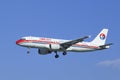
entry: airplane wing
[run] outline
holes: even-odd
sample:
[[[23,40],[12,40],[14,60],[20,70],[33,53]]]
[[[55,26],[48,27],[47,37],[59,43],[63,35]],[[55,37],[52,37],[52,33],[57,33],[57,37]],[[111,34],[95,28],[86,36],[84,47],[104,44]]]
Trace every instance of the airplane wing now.
[[[85,36],[85,37],[74,40],[69,41],[61,44],[59,45],[63,48],[61,49],[66,49],[75,44],[79,42],[85,41],[83,40],[90,37],[91,36]]]

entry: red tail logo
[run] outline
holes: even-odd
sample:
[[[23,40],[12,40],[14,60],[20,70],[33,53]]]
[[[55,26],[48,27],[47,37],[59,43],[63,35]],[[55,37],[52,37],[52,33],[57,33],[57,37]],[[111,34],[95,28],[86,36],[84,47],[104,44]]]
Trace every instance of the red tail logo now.
[[[103,40],[104,40],[106,36],[104,35],[106,34],[102,33],[100,35],[100,39]]]

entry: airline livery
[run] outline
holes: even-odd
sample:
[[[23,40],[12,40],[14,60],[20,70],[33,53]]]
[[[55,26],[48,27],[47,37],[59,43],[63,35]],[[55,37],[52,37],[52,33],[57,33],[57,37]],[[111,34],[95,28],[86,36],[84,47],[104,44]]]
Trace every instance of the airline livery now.
[[[51,54],[53,51],[55,54],[55,58],[58,58],[59,56],[57,52],[62,52],[64,56],[65,54],[66,56],[67,52],[84,52],[95,51],[99,50],[108,49],[112,43],[106,44],[105,44],[107,37],[108,29],[103,29],[97,36],[93,41],[89,42],[84,42],[85,39],[91,37],[89,36],[85,36],[81,38],[73,40],[69,40],[57,39],[50,38],[38,37],[34,37],[30,36],[26,37],[22,37],[22,38],[16,41],[16,44],[24,47],[27,47],[28,49],[27,53],[30,53],[30,48],[36,48],[38,49],[38,53],[42,55]]]

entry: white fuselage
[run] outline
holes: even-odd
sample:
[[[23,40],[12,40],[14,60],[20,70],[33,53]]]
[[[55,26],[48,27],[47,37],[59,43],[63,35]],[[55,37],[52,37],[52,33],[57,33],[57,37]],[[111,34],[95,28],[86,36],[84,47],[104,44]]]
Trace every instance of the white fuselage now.
[[[64,43],[70,41],[70,40],[55,39],[50,38],[46,38],[32,37],[23,37],[23,38],[17,41],[16,44],[18,44],[18,45],[30,48],[39,48],[37,49],[44,48],[49,49],[49,46],[50,44],[55,46],[54,47],[52,50],[53,51],[63,51],[59,48],[57,48],[59,44],[60,45],[62,43]],[[99,47],[95,45],[90,43],[91,42],[80,42],[78,43],[74,45],[73,45],[67,49],[66,50],[66,51],[77,52],[84,52],[98,50],[99,48]]]
[[[56,54],[55,57],[56,58],[57,58],[60,56],[56,53],[59,52],[63,52],[63,55],[66,55],[68,51],[69,52],[84,52],[93,51],[107,49],[111,46],[109,45],[113,45],[111,43],[107,44],[105,44],[107,37],[108,29],[103,29],[91,42],[82,42],[87,38],[89,38],[89,36],[85,36],[78,39],[72,40],[55,39],[51,38],[34,37],[28,36],[30,37],[24,37],[19,40],[16,41],[16,44],[24,47],[27,47],[28,49],[27,53],[31,52],[29,50],[29,48],[36,48],[38,49],[38,53],[42,55],[50,54],[50,53],[54,52]]]

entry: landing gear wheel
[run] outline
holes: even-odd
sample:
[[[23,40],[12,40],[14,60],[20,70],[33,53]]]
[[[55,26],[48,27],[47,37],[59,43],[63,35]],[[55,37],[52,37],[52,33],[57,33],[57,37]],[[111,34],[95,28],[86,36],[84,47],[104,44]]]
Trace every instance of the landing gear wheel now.
[[[59,54],[58,56],[56,53],[55,58],[59,58]]]
[[[65,52],[63,52],[63,55],[67,55],[67,53]]]
[[[27,54],[31,53],[29,52],[31,51],[27,51]]]
[[[27,55],[28,54],[30,53],[30,47],[28,47]]]

